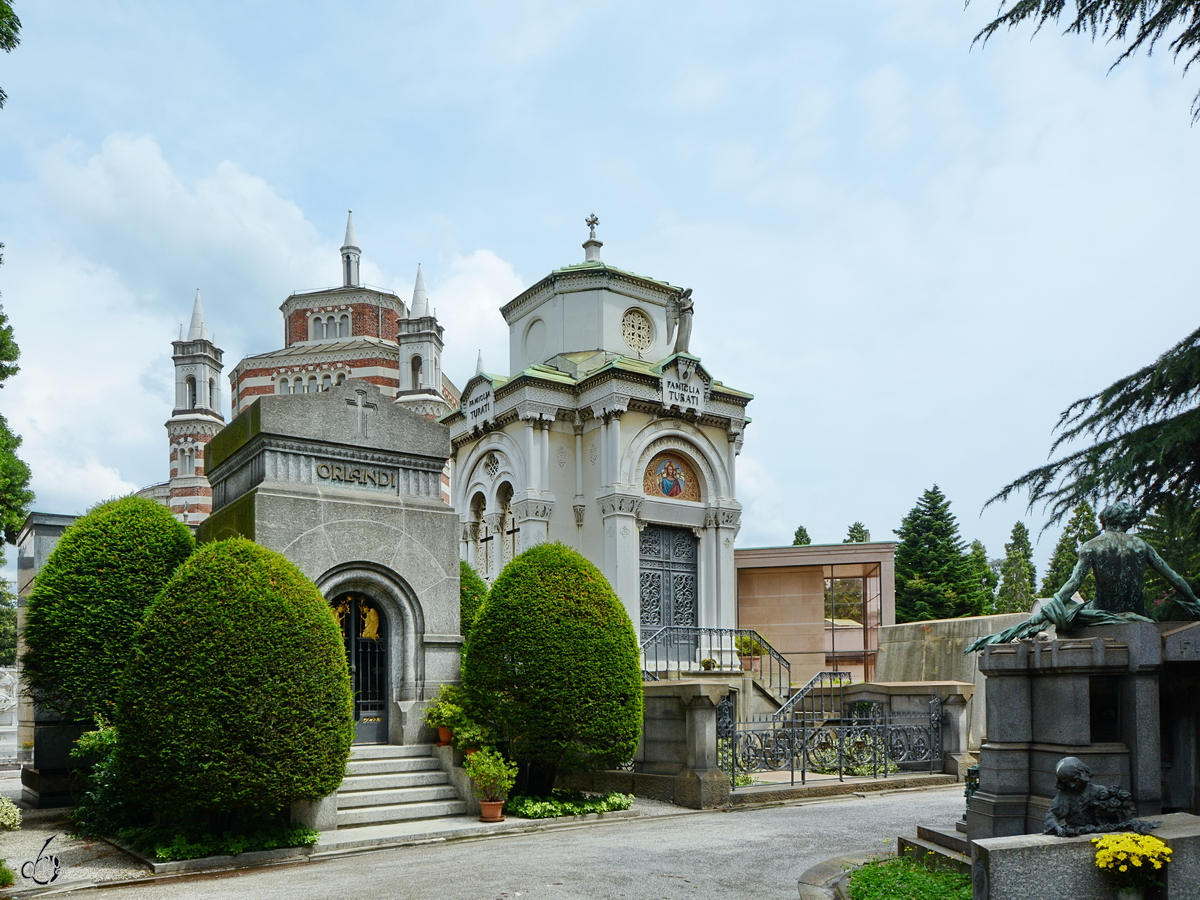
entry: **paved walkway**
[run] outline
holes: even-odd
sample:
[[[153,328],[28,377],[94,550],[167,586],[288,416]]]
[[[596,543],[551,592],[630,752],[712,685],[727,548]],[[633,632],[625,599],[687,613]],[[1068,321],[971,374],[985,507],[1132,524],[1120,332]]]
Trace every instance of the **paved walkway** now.
[[[73,894],[89,900],[204,900],[233,897],[269,900],[346,900],[384,898],[436,898],[440,900],[570,900],[709,898],[796,899],[798,877],[809,867],[836,854],[894,849],[896,834],[914,832],[918,823],[950,823],[960,814],[963,803],[961,785],[929,790],[891,793],[766,808],[622,819],[540,833],[444,842],[213,876],[196,876]]]

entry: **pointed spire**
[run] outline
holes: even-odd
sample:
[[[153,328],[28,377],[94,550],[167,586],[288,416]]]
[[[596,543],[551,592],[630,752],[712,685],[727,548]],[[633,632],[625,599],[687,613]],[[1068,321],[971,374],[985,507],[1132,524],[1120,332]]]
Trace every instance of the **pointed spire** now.
[[[208,335],[205,326],[204,313],[201,298],[200,290],[197,288],[187,339],[190,341],[201,340],[208,340]]]
[[[419,264],[415,282],[411,305],[409,314],[410,318],[421,318],[429,315],[429,307],[420,264]]]
[[[350,248],[359,249],[356,236],[353,219],[352,210],[348,210],[348,216],[344,244],[342,249]]]
[[[481,348],[478,352],[477,361],[476,374],[482,374],[484,371],[484,366]]]

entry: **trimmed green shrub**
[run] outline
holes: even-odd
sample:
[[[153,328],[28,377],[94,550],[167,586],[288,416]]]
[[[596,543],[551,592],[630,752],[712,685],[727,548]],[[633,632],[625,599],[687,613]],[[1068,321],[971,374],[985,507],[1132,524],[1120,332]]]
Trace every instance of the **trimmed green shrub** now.
[[[6,860],[0,858],[0,888],[10,887],[15,884],[16,873],[6,865]]]
[[[147,608],[181,562],[191,554],[195,545],[190,529],[173,518],[168,509],[152,501],[131,496],[99,504],[66,530],[38,576],[27,606],[24,630],[23,678],[35,698],[44,705],[78,721],[112,717],[121,676],[130,657],[134,633]]]
[[[488,585],[466,561],[460,561],[460,632],[465,638],[469,633],[479,609],[488,596]]]
[[[321,832],[294,824],[273,823],[249,829],[230,831],[216,834],[193,830],[179,830],[173,827],[133,827],[122,829],[116,835],[119,841],[162,862],[194,859],[213,856],[231,856],[242,853],[315,845],[319,840]]]
[[[334,792],[343,778],[353,733],[351,688],[341,633],[330,607],[312,582],[284,557],[241,537],[202,546],[176,573],[147,614],[137,637],[117,709],[117,763],[134,792],[162,820],[203,819],[210,832],[274,815],[299,800],[315,800]]]
[[[518,791],[537,796],[549,795],[557,767],[576,768],[616,766],[633,757],[640,736],[643,714],[643,690],[637,638],[625,609],[599,570],[574,550],[558,543],[538,545],[514,558],[496,580],[463,648],[462,680],[468,715],[493,727],[509,756],[523,766]]]
[[[586,794],[578,790],[556,789],[549,798],[537,798],[520,795],[511,795],[503,807],[504,814],[531,819],[555,818],[626,810],[631,807],[634,799],[633,795],[614,791],[598,794]]]

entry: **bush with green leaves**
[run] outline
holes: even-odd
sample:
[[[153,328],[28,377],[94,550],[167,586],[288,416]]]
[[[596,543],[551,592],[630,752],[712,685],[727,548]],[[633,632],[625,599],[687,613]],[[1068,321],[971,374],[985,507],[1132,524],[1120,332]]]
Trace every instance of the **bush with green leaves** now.
[[[22,822],[22,816],[20,808],[11,800],[7,798],[0,797],[0,831],[7,830],[19,830]]]
[[[464,762],[465,771],[472,781],[473,791],[478,799],[495,802],[504,800],[515,782],[518,772],[518,766],[505,758],[500,752],[493,749],[483,748],[466,755]]]
[[[901,897],[907,900],[972,900],[971,876],[951,869],[930,869],[908,856],[893,858],[873,861],[851,872],[849,878],[851,896],[856,900],[896,900]]]
[[[6,865],[6,860],[0,858],[0,888],[10,887],[15,884],[16,873]]]
[[[582,815],[626,810],[632,807],[634,795],[613,791],[602,794],[586,794],[578,790],[556,789],[549,798],[537,798],[513,794],[504,805],[504,813],[523,818],[535,819]]]
[[[203,821],[210,832],[276,815],[296,801],[318,799],[335,791],[343,778],[353,732],[351,688],[341,632],[329,606],[314,584],[284,557],[241,537],[204,545],[180,567],[147,614],[137,637],[117,709],[117,765],[133,791],[159,819]]]
[[[488,596],[488,585],[466,561],[460,561],[460,632],[464,637],[468,635],[477,615],[479,609]]]
[[[167,508],[150,500],[131,496],[99,504],[67,529],[38,575],[27,606],[24,629],[23,678],[32,695],[42,704],[78,721],[112,717],[120,678],[131,656],[132,640],[145,611],[179,565],[195,550],[191,530],[173,518]]]
[[[501,572],[478,615],[463,650],[462,677],[468,715],[494,728],[500,745],[522,768],[519,791],[544,798],[552,789],[557,768],[613,767],[632,758],[640,737],[643,715],[643,692],[639,647],[629,615],[600,571],[577,552],[558,543],[537,545],[518,556]]]

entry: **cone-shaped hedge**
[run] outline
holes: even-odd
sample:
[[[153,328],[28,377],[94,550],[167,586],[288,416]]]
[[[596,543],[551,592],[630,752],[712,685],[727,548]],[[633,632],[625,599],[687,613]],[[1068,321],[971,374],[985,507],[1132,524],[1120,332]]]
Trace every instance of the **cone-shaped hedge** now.
[[[488,594],[488,588],[486,583],[466,561],[460,561],[460,632],[464,637],[468,635],[480,607]]]
[[[517,556],[498,577],[480,611],[464,646],[462,681],[470,714],[495,726],[508,744],[509,754],[519,762],[541,767],[613,766],[628,761],[636,750],[643,720],[643,692],[638,642],[629,616],[601,572],[577,552],[561,544],[541,544]]]
[[[241,538],[204,545],[179,569],[148,612],[138,635],[117,710],[119,770],[127,774],[135,794],[161,815],[178,820],[180,815],[196,814],[213,819],[270,815],[297,800],[313,800],[334,792],[343,778],[353,732],[351,688],[341,633],[330,608],[313,583],[281,555]]]
[[[178,566],[195,549],[191,531],[159,503],[131,496],[100,504],[68,527],[39,574],[28,602],[24,630],[23,678],[38,701],[75,719],[112,718],[119,680],[131,655],[134,633],[145,611]]]

